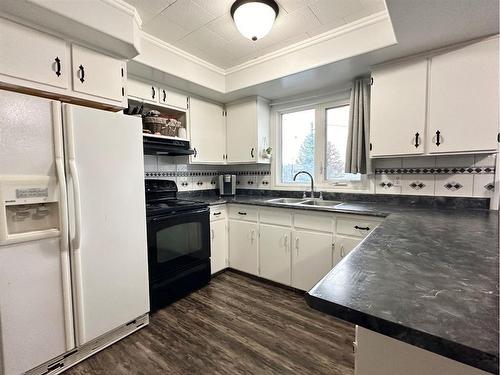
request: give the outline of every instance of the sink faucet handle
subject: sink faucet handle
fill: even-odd
[[[307,198],[306,190],[305,192],[304,190],[302,198]]]

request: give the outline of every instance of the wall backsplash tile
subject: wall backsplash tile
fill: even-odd
[[[496,154],[486,155],[421,156],[398,158],[374,159],[373,163],[375,171],[375,194],[383,194],[425,196],[462,197],[474,197],[489,198],[493,196]],[[145,155],[145,173],[147,178],[170,179],[176,181],[180,191],[214,190],[218,188],[218,175],[222,173],[231,173],[237,175],[237,188],[248,190],[253,189],[268,190],[271,186],[271,169],[269,165],[190,165],[188,157],[184,156],[173,157],[169,156],[157,156]]]
[[[435,176],[430,174],[418,175],[420,174],[409,174],[407,175],[403,175],[401,181],[402,189],[401,193],[407,195],[422,195],[433,196],[435,193]]]
[[[495,174],[496,154],[479,155],[457,155],[414,157],[379,159],[374,160],[374,166],[376,175],[375,190],[376,194],[389,194],[389,191],[393,190],[392,194],[398,194],[398,190],[395,186],[395,176],[401,176],[401,195],[419,195],[453,197],[492,197],[494,188],[493,182]],[[392,183],[391,187],[383,184]]]
[[[436,175],[435,178],[436,178],[435,195],[440,196],[454,196],[469,197],[473,196],[473,180],[474,176],[470,174],[466,175]]]

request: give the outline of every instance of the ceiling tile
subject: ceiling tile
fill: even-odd
[[[300,8],[307,6],[313,3],[318,0],[277,0],[278,4],[285,10],[285,12],[289,13]]]
[[[216,18],[191,0],[178,0],[157,16],[156,18],[162,18],[166,22],[171,21],[181,26],[189,32],[197,29]]]
[[[205,10],[215,17],[218,17],[226,13],[229,13],[232,5],[235,0],[192,0],[197,4]]]
[[[286,14],[279,18],[277,20],[273,30],[274,32],[274,29],[281,34],[283,39],[289,39],[297,35],[303,34],[310,30],[320,26],[321,24],[318,19],[308,7],[304,7],[296,10],[290,13]]]
[[[344,18],[340,18],[332,21],[327,24],[323,25],[320,25],[307,31],[308,36],[311,37],[330,31],[339,27],[343,26],[347,23],[345,19]]]
[[[236,27],[232,18],[229,13],[223,15],[212,21],[205,26],[216,33],[227,41],[231,41],[240,35],[240,34]]]
[[[154,18],[144,26],[143,25],[143,30],[148,33],[166,42],[171,43],[178,41],[190,32],[181,26],[176,23],[166,19],[160,15]]]
[[[234,0],[125,0],[137,8],[143,19],[143,29],[154,36],[190,53],[223,68],[228,68],[256,58],[338,27],[386,8],[384,0],[277,0],[280,10],[278,17],[269,34],[255,42],[246,39],[239,33],[229,12],[231,6]]]
[[[155,16],[174,2],[176,0],[127,0],[127,3],[135,7],[141,17],[143,24],[145,24]]]
[[[309,7],[322,24],[327,24],[334,21],[347,16],[350,14],[361,11],[363,8],[359,0],[318,0],[309,6]]]
[[[212,62],[214,58],[219,58],[222,53],[223,55],[223,50],[226,44],[226,41],[214,32],[205,27],[203,27],[189,34],[181,40],[179,42],[179,47],[188,51],[201,58],[207,59],[207,61]]]

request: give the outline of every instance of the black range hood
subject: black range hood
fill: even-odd
[[[190,148],[190,143],[188,140],[171,137],[144,134],[143,139],[144,154],[155,155],[169,155],[173,156],[182,155],[192,155],[195,153],[193,149]]]

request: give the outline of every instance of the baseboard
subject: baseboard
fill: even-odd
[[[251,274],[235,269],[229,267],[228,269],[222,270],[226,272],[231,272],[244,276],[269,285],[294,292],[298,294],[305,295],[306,291],[295,288],[291,286],[286,285],[270,280]]]

